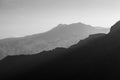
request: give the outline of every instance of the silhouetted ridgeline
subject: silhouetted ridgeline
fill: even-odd
[[[93,35],[86,39],[79,42],[78,44],[74,45],[67,49],[63,48],[57,48],[51,51],[45,51],[39,54],[34,55],[30,56],[16,56],[8,57],[0,61],[0,73],[1,77],[0,78],[19,79],[41,79],[48,80],[52,79],[59,80],[57,79],[63,80],[70,79],[77,80],[81,79],[106,80],[114,79],[119,78],[120,68],[120,37],[119,26],[120,22],[119,22],[112,26],[111,31],[114,26],[114,29],[117,28],[114,32],[106,34],[99,34]]]

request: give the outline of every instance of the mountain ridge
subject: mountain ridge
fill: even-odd
[[[20,38],[13,38],[0,40],[1,55],[3,53],[5,55],[30,55],[36,53],[41,52],[45,50],[51,50],[57,47],[66,47],[66,48],[79,42],[79,40],[81,40],[87,38],[90,34],[101,33],[106,33],[110,30],[106,29],[103,29],[105,28],[100,29],[87,25],[86,25],[82,23],[76,23],[67,25],[65,24],[61,24],[49,31],[41,34],[37,34],[30,36],[28,36]]]
[[[26,55],[27,56],[10,56],[4,59],[0,62],[0,70],[1,75],[6,76],[13,76],[15,77],[11,77],[16,79],[17,77],[27,79],[36,79],[34,78],[49,80],[49,79],[53,79],[58,80],[58,79],[62,80],[71,79],[78,80],[84,78],[82,79],[102,80],[100,79],[107,80],[114,79],[118,78],[119,80],[119,76],[120,68],[119,70],[120,64],[120,41],[120,37],[116,37],[116,35],[119,36],[119,34],[113,33],[109,32],[111,33],[105,34],[98,34],[92,35],[84,40],[85,44],[81,45],[81,41],[78,43],[68,48],[58,48],[48,51],[41,52],[41,53],[30,56]],[[13,73],[13,69],[14,67],[14,71]],[[118,27],[113,27],[115,28],[119,27],[117,26]],[[5,69],[6,71],[6,72],[4,71]],[[8,67],[9,65],[9,69]]]

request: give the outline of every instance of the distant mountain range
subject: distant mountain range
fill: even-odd
[[[82,40],[88,37],[89,35],[99,33],[108,33],[109,31],[109,29],[105,28],[96,27],[92,27],[92,26],[81,23],[75,23],[73,24],[68,25],[64,24],[61,24],[49,31],[44,33],[32,35],[24,37],[18,38],[12,38],[0,40],[0,59],[1,59],[8,55],[23,55],[39,53],[39,52],[51,50],[57,47],[62,47],[67,48],[79,42],[79,40]]]
[[[58,47],[52,50],[48,51],[44,51],[31,56],[29,55],[13,56],[9,56],[4,59],[0,61],[0,74],[2,79],[6,78],[11,79],[20,79],[41,79],[48,80],[52,79],[57,80],[67,80],[71,79],[76,80],[84,79],[101,80],[109,80],[120,79],[119,75],[120,71],[120,21],[119,21],[114,25],[112,26],[109,33],[107,34],[100,33],[98,34],[91,35],[87,38],[83,40],[80,40],[77,44],[73,45],[68,48],[62,48]]]

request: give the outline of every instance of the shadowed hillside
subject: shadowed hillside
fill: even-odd
[[[92,35],[88,38],[79,42],[78,44],[74,45],[67,49],[63,48],[57,48],[53,50],[49,51],[45,51],[39,54],[34,55],[30,56],[16,56],[8,57],[0,61],[0,75],[2,76],[1,78],[17,79],[19,76],[19,79],[42,79],[46,80],[53,79],[57,80],[60,79],[64,80],[69,79],[78,80],[82,79],[103,80],[107,80],[119,78],[120,68],[120,44],[119,30],[120,28],[118,28],[120,25],[116,25],[120,22],[117,22],[113,27],[112,25],[111,31],[117,27],[117,29],[111,33],[111,32],[107,34],[98,34]]]

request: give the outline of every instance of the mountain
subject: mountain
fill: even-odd
[[[106,28],[92,27],[92,26],[81,23],[75,23],[73,24],[68,25],[64,24],[61,24],[49,31],[44,33],[32,35],[24,37],[18,38],[12,38],[0,40],[0,49],[1,53],[0,57],[1,59],[8,55],[26,55],[30,54],[29,55],[44,51],[51,50],[57,47],[63,47],[67,48],[72,45],[75,44],[81,40],[87,38],[90,34],[101,33],[108,33],[109,31],[110,30]]]
[[[92,35],[85,39],[81,41],[81,40],[76,44],[68,48],[61,48],[59,47],[55,49],[48,51],[44,51],[38,54],[32,55],[10,56],[9,56],[4,59],[0,61],[0,74],[2,79],[8,78],[9,79],[41,79],[48,80],[52,79],[56,80],[60,79],[64,80],[68,79],[78,80],[82,79],[103,80],[109,80],[120,79],[119,75],[120,71],[120,37],[119,32],[120,22],[117,22],[116,24],[112,26],[110,32],[107,34],[98,34]]]

